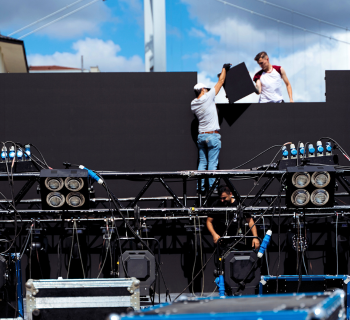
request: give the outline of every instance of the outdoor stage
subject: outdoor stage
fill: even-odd
[[[159,294],[177,296],[185,289],[186,294],[214,291],[215,247],[205,225],[207,214],[228,210],[211,207],[216,195],[196,196],[196,183],[200,178],[215,177],[218,183],[228,185],[241,207],[230,209],[230,213],[250,212],[256,222],[259,237],[263,239],[268,228],[273,231],[272,239],[259,267],[261,275],[349,275],[349,258],[350,170],[341,148],[350,151],[348,120],[350,116],[345,85],[350,79],[349,71],[326,71],[327,102],[321,103],[301,103],[278,105],[238,104],[218,105],[222,139],[220,170],[213,172],[197,172],[196,123],[189,106],[193,96],[192,88],[197,81],[196,73],[7,74],[0,76],[0,87],[4,118],[1,140],[35,144],[45,158],[42,164],[33,157],[34,169],[30,172],[20,172],[18,162],[13,174],[7,172],[5,163],[0,174],[0,191],[5,195],[0,201],[0,220],[1,251],[6,262],[0,264],[0,271],[9,275],[0,285],[9,288],[10,298],[2,299],[8,316],[14,316],[14,309],[8,306],[6,299],[19,310],[16,292],[24,291],[27,279],[95,279],[99,277],[105,279],[125,278],[125,261],[138,272],[136,260],[142,260],[141,303],[150,304]],[[331,172],[331,200],[324,206],[293,207],[288,203],[291,174],[287,172],[280,148],[286,142],[315,144],[321,137],[330,137],[334,148],[332,156],[315,157],[308,165],[310,176],[316,171]],[[48,166],[56,170],[56,178],[65,170],[71,170],[67,176],[73,177],[79,170],[75,164],[82,164],[98,173],[105,182],[101,186],[88,176],[81,178],[85,181],[84,208],[51,209],[45,204],[47,192],[40,170]],[[278,145],[245,165],[239,166],[273,145]],[[348,290],[344,278],[335,287]],[[40,153],[32,146],[32,154],[41,159]],[[73,163],[64,170],[63,162]],[[243,239],[249,251],[249,239]],[[151,256],[135,251],[152,252]],[[287,166],[296,167],[296,161]],[[245,224],[243,234],[249,229]]]

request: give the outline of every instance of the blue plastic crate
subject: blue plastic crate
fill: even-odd
[[[348,284],[350,280],[350,276],[346,275],[302,275],[301,279],[301,283],[299,293],[306,292],[325,292],[334,290],[336,288],[342,289],[346,293],[345,300],[346,315],[347,319],[350,319],[350,288]],[[299,276],[297,275],[282,275],[278,277],[278,293],[292,293],[297,291]],[[259,286],[259,295],[272,294],[276,293],[276,276],[261,276],[261,280]]]
[[[281,319],[285,320],[318,319],[345,319],[344,296],[344,291],[338,289],[334,292],[322,293],[286,294],[259,296],[220,297],[202,298],[189,298],[173,303],[167,303],[146,309],[139,313],[134,313],[119,317],[120,320],[160,320],[164,319],[171,320],[257,320],[266,320]]]

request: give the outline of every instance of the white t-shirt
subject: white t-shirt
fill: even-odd
[[[199,133],[204,132],[208,132],[218,130],[220,130],[219,122],[218,119],[218,115],[215,103],[215,89],[213,88],[208,92],[198,99],[194,99],[191,103],[191,109],[198,119],[199,123],[198,130]]]
[[[259,100],[259,103],[278,102],[282,100],[283,100],[282,91],[282,82],[281,75],[273,68],[271,73],[262,72],[260,79],[262,88]]]

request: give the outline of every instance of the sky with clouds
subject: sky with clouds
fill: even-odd
[[[348,70],[350,66],[350,31],[345,30],[349,26],[350,0],[270,0],[269,2],[292,10],[290,11],[270,5],[261,0],[225,0],[226,4],[219,0],[166,0],[167,37],[166,41],[167,57],[167,71],[198,71],[198,81],[205,82],[209,87],[214,85],[223,63],[229,62],[234,65],[245,62],[252,77],[259,69],[253,57],[260,51],[267,51],[273,64],[283,66],[292,85],[294,101],[325,101],[325,70]],[[144,45],[143,0],[101,0],[63,19],[24,38],[29,65],[56,65],[80,68],[82,54],[85,68],[98,65],[102,72],[127,72],[144,71]],[[54,16],[12,36],[19,37],[92,1],[90,0],[13,0],[0,2],[0,33],[7,35],[66,6],[73,5]],[[256,102],[259,97],[253,94],[240,102]],[[218,103],[226,101],[222,91],[217,99]],[[297,12],[319,19],[318,21],[298,14]],[[229,3],[248,10],[248,12],[228,4]],[[285,89],[284,96],[288,102],[288,96]],[[303,29],[295,28],[291,24]]]

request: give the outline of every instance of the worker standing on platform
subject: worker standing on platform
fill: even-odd
[[[209,213],[206,223],[207,227],[213,238],[214,245],[216,244],[220,237],[225,236],[233,236],[238,235],[238,227],[237,223],[232,223],[228,228],[228,225],[233,218],[232,214],[236,214],[236,212],[222,212],[211,215]],[[219,187],[219,199],[213,203],[212,207],[229,208],[236,207],[237,204],[230,190],[227,186],[223,185]],[[258,236],[256,227],[253,219],[249,213],[245,212],[245,218],[254,237]],[[252,238],[252,247],[258,249],[260,245],[258,238]]]
[[[262,69],[254,75],[253,81],[256,83],[257,94],[260,94],[259,103],[279,103],[284,102],[282,94],[282,86],[281,79],[283,80],[286,86],[290,101],[294,103],[292,95],[292,88],[290,83],[287,77],[285,70],[280,66],[271,65],[267,53],[263,51],[257,54],[254,60],[257,62]]]
[[[198,170],[216,170],[218,165],[219,155],[221,147],[221,136],[219,133],[220,128],[219,123],[217,110],[215,102],[215,97],[219,92],[225,81],[226,77],[226,73],[232,65],[228,63],[223,65],[223,68],[217,84],[216,84],[212,90],[203,84],[198,82],[194,87],[196,98],[191,103],[191,109],[198,119],[199,123],[197,144],[199,152],[199,161]],[[197,185],[197,193],[205,193],[204,183],[205,179],[201,179],[201,186]],[[209,189],[215,181],[215,178],[209,178]]]

